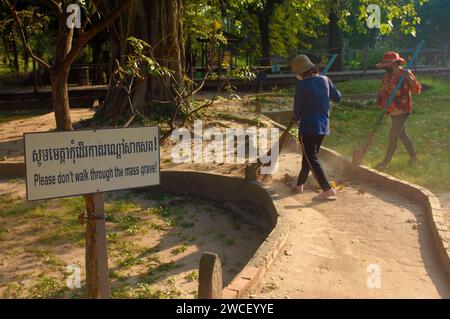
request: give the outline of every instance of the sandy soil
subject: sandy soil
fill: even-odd
[[[160,206],[161,202],[146,198],[149,193],[135,192],[114,192],[105,194],[106,208],[111,207],[116,199],[126,196],[134,205],[127,210],[107,213],[117,221],[107,220],[109,265],[113,296],[121,298],[149,298],[159,289],[158,293],[167,297],[193,298],[196,294],[197,284],[198,265],[202,252],[206,251],[217,253],[222,262],[224,285],[228,284],[249,260],[267,235],[249,225],[239,222],[235,215],[219,202],[180,196],[172,197],[168,210],[183,218],[183,224],[171,225],[163,218],[152,212],[152,208]],[[70,226],[76,224],[76,215],[59,208],[61,202],[57,200],[50,200],[47,207],[38,213],[32,211],[28,214],[19,213],[5,216],[0,211],[0,221],[4,232],[0,239],[0,298],[15,298],[45,297],[51,287],[44,286],[40,280],[44,276],[56,281],[55,285],[64,288],[64,273],[66,265],[75,264],[81,267],[81,281],[85,278],[84,268],[83,225]],[[10,194],[14,197],[16,206],[24,200],[17,197],[26,195],[23,179],[15,181],[0,181],[0,198],[3,202]],[[130,228],[125,229],[122,220],[127,216],[138,219],[138,229]],[[64,292],[61,296],[68,298],[77,298],[83,296],[82,291],[77,289]],[[63,234],[69,230],[80,239],[74,241]],[[139,284],[151,284],[151,292],[139,288]]]
[[[175,265],[151,283],[152,290],[159,289],[171,297],[191,298],[195,296],[197,285],[196,279],[188,278],[197,268],[202,251],[218,253],[222,263],[224,285],[228,284],[249,260],[267,235],[244,223],[240,223],[234,214],[219,202],[197,199],[181,199],[177,205],[181,205],[186,219],[194,225],[188,228],[164,226],[164,220],[146,215],[146,208],[156,205],[141,195],[132,194],[131,201],[143,209],[130,212],[139,217],[143,228],[135,237],[124,234],[122,239],[129,247],[114,246],[109,248],[110,270],[114,275],[112,281],[113,291],[117,297],[149,297],[144,288],[136,288],[138,283],[146,282],[150,269],[169,263]],[[50,200],[50,206],[43,211],[39,217],[22,215],[9,217],[0,215],[1,230],[6,230],[0,240],[0,297],[35,297],[40,276],[46,274],[58,279],[58,283],[64,282],[64,266],[70,264],[77,264],[84,270],[84,247],[78,243],[57,240],[43,244],[41,237],[47,236],[49,232],[59,233],[53,219],[60,219],[64,211],[59,211],[59,200]],[[6,153],[8,161],[19,160],[23,157],[22,134],[26,132],[51,130],[54,126],[54,120],[51,113],[45,115],[3,124],[0,128],[2,134],[1,151]],[[15,206],[25,202],[25,185],[23,179],[0,180],[0,198],[2,202],[12,199]],[[214,171],[226,174],[240,174],[237,165],[214,165],[198,167],[197,165],[180,165],[177,169],[200,169],[208,172],[214,166]],[[173,143],[169,141],[162,152],[161,161],[163,168],[175,167],[170,162],[170,147]],[[70,111],[74,122],[90,117],[94,113],[88,109]],[[120,266],[130,255],[139,255],[140,262],[125,268]],[[220,127],[241,126],[229,120],[221,120]],[[78,291],[64,292],[64,297],[79,297],[83,295]],[[107,196],[106,205],[112,204],[115,196],[123,196],[125,192],[114,192],[113,199]],[[109,234],[117,231],[117,225],[110,222],[106,226]],[[231,105],[218,105],[218,109],[225,112]],[[163,226],[157,230],[151,228],[154,224]],[[174,254],[173,250],[181,247],[183,251]],[[249,120],[256,116],[252,113],[247,113]],[[71,216],[70,221],[76,221],[76,216]],[[50,221],[45,217],[52,214]],[[134,291],[126,290],[132,286]],[[122,214],[131,213],[124,210]],[[82,270],[82,281],[85,275]]]
[[[310,189],[305,194],[293,195],[285,185],[283,179],[285,174],[296,177],[301,157],[292,150],[281,156],[280,169],[272,181],[274,187],[283,199],[291,224],[291,231],[285,251],[277,260],[268,274],[262,290],[255,296],[265,298],[330,298],[335,297],[366,298],[385,298],[422,297],[427,298],[450,297],[449,282],[442,269],[434,248],[429,228],[423,211],[412,203],[400,197],[388,193],[371,185],[352,182],[332,171],[328,171],[331,180],[341,181],[337,202],[315,203],[310,200],[315,194],[315,184],[310,177]],[[161,168],[199,170],[230,175],[243,175],[242,166],[230,164],[194,164],[174,165],[170,159],[170,146],[174,144],[168,140],[161,152]],[[35,129],[43,130],[52,128],[52,116],[46,116],[38,119],[22,120],[18,123],[0,126],[3,132],[8,132],[7,141],[18,141],[23,130],[31,129],[36,122],[41,123],[48,117],[47,125]],[[381,281],[381,288],[368,288],[367,281],[371,274],[367,271],[371,264],[380,269]],[[250,118],[256,116],[239,108],[240,102],[228,102],[217,107],[222,111],[231,111]],[[0,194],[11,191],[17,196],[24,193],[20,183],[10,183],[5,181],[0,184]],[[236,122],[220,120],[221,126],[236,127]],[[450,196],[447,196],[443,203],[450,206]],[[89,114],[79,113],[80,118]]]
[[[23,142],[22,138],[24,133],[49,131],[55,129],[55,121],[53,112],[42,115],[3,123],[0,123],[0,134],[1,138],[0,143],[0,158],[9,161],[23,161]],[[72,109],[70,112],[72,120],[74,124],[84,119],[88,119],[92,117],[94,113],[94,109]]]
[[[300,162],[300,156],[292,153],[282,155],[280,164],[282,168],[274,179],[273,185],[283,199],[284,206],[289,216],[291,230],[285,250],[274,264],[266,277],[266,281],[257,297],[272,298],[444,298],[450,298],[450,284],[442,268],[434,248],[430,230],[425,214],[418,206],[406,200],[368,184],[360,184],[346,180],[335,172],[328,170],[329,179],[340,182],[337,201],[317,203],[311,200],[315,193],[315,183],[310,175],[310,189],[303,194],[292,194],[282,181],[285,173],[295,178]],[[371,275],[371,267],[379,267],[381,288],[368,288],[367,282],[373,283]]]

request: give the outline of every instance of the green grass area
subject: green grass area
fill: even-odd
[[[363,79],[365,80],[359,79],[361,80],[354,80],[336,83],[336,87],[339,89],[342,94],[376,94],[380,88],[381,82],[380,80]]]
[[[412,139],[420,161],[417,165],[412,166],[408,165],[408,155],[400,141],[395,155],[386,172],[392,175],[426,187],[435,192],[446,191],[450,190],[450,133],[449,129],[450,117],[450,81],[448,77],[431,76],[417,77],[420,82],[432,87],[420,95],[413,97],[413,112],[407,123],[407,131]],[[381,111],[372,107],[367,107],[357,103],[342,103],[335,106],[331,118],[331,135],[325,139],[324,145],[340,152],[350,158],[355,147],[361,147],[366,141],[368,135]],[[363,163],[372,167],[382,160],[386,151],[390,120],[386,117]],[[337,87],[345,94],[376,94],[380,85],[380,80],[354,80],[346,82],[338,83]]]

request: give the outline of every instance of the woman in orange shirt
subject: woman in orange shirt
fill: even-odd
[[[403,84],[396,94],[392,102],[386,110],[386,114],[390,115],[392,124],[389,135],[389,141],[387,151],[385,157],[382,162],[375,167],[380,170],[384,169],[390,162],[397,147],[398,139],[402,141],[410,157],[410,164],[417,162],[417,156],[411,140],[406,131],[406,122],[412,111],[412,94],[419,94],[421,91],[421,85],[416,79],[412,72],[401,67],[406,61],[400,57],[398,53],[390,51],[384,54],[383,61],[375,66],[378,68],[383,69],[387,72],[383,77],[382,84],[377,100],[377,104],[379,108],[385,108],[390,96],[394,90],[402,75],[406,72]]]

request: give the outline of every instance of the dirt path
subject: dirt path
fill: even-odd
[[[0,134],[1,138],[0,143],[0,158],[5,157],[5,160],[12,161],[23,161],[23,133],[40,132],[50,131],[50,130],[55,129],[55,121],[53,111],[43,115],[1,123],[0,124]],[[91,118],[94,114],[94,110],[87,108],[82,108],[78,109],[71,109],[70,113],[72,121],[75,124],[82,120]]]
[[[273,181],[274,187],[282,198],[290,220],[291,229],[285,250],[274,264],[267,275],[265,284],[257,296],[265,298],[410,298],[450,298],[450,284],[441,267],[439,258],[435,252],[430,231],[425,214],[417,205],[369,185],[346,182],[339,192],[338,200],[334,202],[316,203],[310,200],[315,194],[313,181],[305,194],[293,195],[281,180],[284,174],[296,176],[300,161],[300,156],[290,153],[281,155],[280,169]],[[372,273],[367,271],[379,267],[381,278],[381,288],[368,288],[367,282]],[[342,177],[328,170],[329,179],[339,181]]]
[[[314,203],[310,200],[315,194],[313,180],[305,195],[292,195],[282,181],[285,174],[296,177],[301,159],[297,153],[281,154],[280,171],[274,176],[273,185],[281,197],[289,216],[291,228],[285,252],[281,254],[270,270],[262,289],[256,297],[299,298],[397,298],[410,297],[437,298],[441,297],[450,298],[450,284],[442,269],[432,241],[430,229],[427,223],[425,214],[418,205],[370,185],[347,181],[335,172],[327,170],[330,180],[344,181],[344,186],[339,192],[337,202]],[[52,112],[42,116],[0,124],[0,133],[2,137],[0,151],[8,151],[7,160],[22,157],[21,137],[23,132],[49,130],[53,128]],[[212,172],[228,175],[243,174],[238,170],[243,166],[228,164],[221,165],[173,164],[170,158],[170,142],[162,150],[161,163],[162,169],[188,169]],[[23,184],[6,181],[0,184],[0,194],[12,193],[17,197],[24,197]],[[368,288],[367,281],[371,275],[367,267],[380,267],[381,288]],[[91,110],[72,110],[72,117],[75,122],[93,115]],[[448,193],[443,206],[450,207]],[[234,127],[232,122],[221,121]]]

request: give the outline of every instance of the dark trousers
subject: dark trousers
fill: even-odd
[[[409,136],[407,135],[406,130],[406,122],[410,114],[406,113],[406,114],[395,115],[391,116],[391,126],[389,136],[389,142],[387,150],[385,157],[383,161],[386,164],[390,162],[395,152],[398,143],[398,139],[400,139],[404,145],[408,153],[411,158],[416,158],[416,154],[411,140]]]
[[[301,171],[300,171],[297,182],[297,185],[305,184],[308,177],[310,171],[312,172],[316,180],[324,192],[332,188],[331,187],[321,166],[317,156],[322,142],[325,135],[299,135],[300,142],[302,149],[303,155]]]

